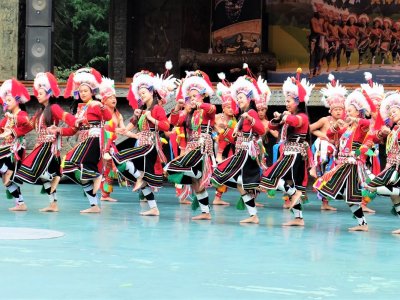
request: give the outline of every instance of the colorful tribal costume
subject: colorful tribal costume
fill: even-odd
[[[213,165],[215,165],[215,161],[213,149],[213,141],[211,135],[214,125],[214,121],[216,110],[215,106],[206,102],[214,93],[211,83],[207,74],[199,70],[196,71],[188,72],[180,87],[177,96],[178,103],[175,108],[171,113],[171,123],[175,126],[184,126],[188,142],[185,151],[179,156],[166,165],[164,169],[169,174],[168,179],[174,183],[183,184],[191,184],[196,196],[193,202],[193,209],[197,208],[197,202],[203,213],[194,219],[210,219],[209,208],[209,199],[206,189],[209,185]],[[190,112],[181,114],[180,111],[184,105],[184,100],[190,102],[191,108]]]
[[[6,111],[5,116],[0,122],[0,138],[4,139],[0,145],[0,171],[3,181],[3,183],[7,190],[7,197],[15,199],[16,206],[9,209],[14,211],[27,210],[19,186],[16,184],[14,176],[19,166],[25,155],[25,135],[32,130],[32,123],[30,122],[28,114],[20,109],[19,105],[28,102],[30,98],[29,94],[23,84],[14,79],[10,79],[3,82],[0,88],[0,95],[1,103]]]
[[[264,190],[274,190],[278,189],[291,196],[291,207],[295,217],[294,221],[289,222],[284,225],[295,225],[304,226],[302,211],[301,198],[305,199],[306,195],[306,188],[308,180],[308,168],[311,162],[309,146],[307,139],[309,132],[309,119],[306,111],[305,102],[308,100],[314,85],[310,85],[305,79],[300,80],[301,69],[297,70],[297,78],[287,78],[283,85],[283,92],[286,99],[286,103],[287,111],[281,114],[275,112],[274,116],[269,125],[270,129],[277,130],[282,127],[281,136],[283,143],[283,147],[281,155],[277,162],[276,162],[263,173],[261,180],[260,188]]]
[[[108,79],[110,78],[103,77],[99,88],[102,99],[103,104],[109,108],[112,113],[112,118],[104,123],[104,151],[105,153],[109,152],[112,146],[117,138],[117,128],[124,128],[123,117],[116,108],[117,101],[116,96],[114,85],[114,80]],[[112,159],[109,155],[104,155],[103,160],[103,179],[101,185],[101,201],[118,201],[110,197],[110,196],[113,191],[113,183],[114,179],[118,179],[117,170],[115,165]]]
[[[234,129],[237,125],[237,121],[235,116],[238,113],[236,101],[232,98],[230,87],[229,89],[230,83],[225,78],[225,73],[218,73],[218,77],[223,81],[217,84],[217,95],[221,100],[223,112],[215,116],[215,124],[214,128],[215,132],[216,152],[216,161],[219,163],[228,157],[232,156],[235,152],[235,139],[233,135]],[[216,188],[216,194],[212,204],[217,205],[229,205],[229,203],[222,200],[222,196],[227,190],[227,186],[221,185]]]
[[[144,215],[159,215],[156,201],[153,193],[153,189],[160,188],[163,182],[163,172],[162,163],[166,163],[166,158],[162,150],[162,146],[159,134],[160,131],[168,131],[170,126],[163,107],[162,106],[166,100],[168,91],[167,86],[174,86],[175,79],[171,76],[165,79],[148,71],[142,71],[135,74],[129,91],[128,98],[131,107],[135,109],[134,115],[127,127],[128,130],[136,126],[138,130],[138,139],[136,147],[121,150],[117,151],[115,147],[112,156],[119,172],[124,178],[130,182],[135,184],[134,190],[141,190],[142,196],[147,199],[150,209],[140,214]]]
[[[99,86],[102,80],[100,73],[92,68],[83,68],[71,74],[68,80],[67,87],[64,93],[65,98],[70,97],[72,92],[77,101],[80,97],[83,103],[78,103],[77,111],[75,116],[80,123],[78,128],[61,128],[61,135],[72,135],[78,132],[78,144],[68,151],[64,158],[62,163],[63,173],[76,183],[82,185],[84,192],[90,203],[91,208],[80,212],[97,213],[101,211],[98,205],[97,191],[100,187],[102,177],[103,139],[104,135],[103,128],[104,122],[109,121],[112,117],[111,111],[98,101],[92,99],[92,95],[100,99],[99,90]]]
[[[57,186],[61,177],[60,159],[61,141],[61,136],[48,129],[53,125],[58,126],[61,120],[74,128],[76,119],[73,115],[66,112],[57,104],[51,102],[60,95],[60,91],[58,87],[56,78],[50,73],[38,73],[34,81],[34,93],[42,107],[33,118],[34,127],[38,135],[35,145],[31,153],[22,161],[21,165],[16,174],[18,178],[30,184],[41,183],[43,186],[42,191],[48,195],[50,201],[50,205],[41,211],[58,211],[56,191]]]
[[[340,138],[338,157],[335,167],[317,180],[314,186],[322,195],[328,198],[337,199],[340,195],[346,201],[358,222],[360,225],[349,230],[368,230],[367,224],[361,207],[362,197],[361,185],[365,182],[367,174],[365,168],[365,156],[360,149],[367,133],[369,129],[370,122],[363,117],[370,112],[370,107],[366,99],[360,91],[356,90],[346,97],[345,105],[347,114],[346,122],[348,125],[344,127],[344,121],[338,120],[336,124],[329,129],[327,134],[328,138],[333,138],[334,135],[339,134]]]
[[[337,154],[337,150],[339,146],[339,140],[340,136],[337,134],[333,135],[333,139],[327,139],[326,134],[328,130],[338,119],[342,119],[344,115],[344,108],[345,98],[347,91],[345,87],[339,84],[339,81],[336,81],[333,75],[329,74],[328,78],[331,82],[326,85],[326,87],[321,89],[322,96],[321,100],[325,107],[329,108],[330,116],[322,118],[315,123],[310,125],[311,132],[318,137],[315,141],[312,148],[313,149],[314,163],[316,167],[316,175],[320,177],[334,167],[335,161]],[[328,199],[317,192],[318,198],[322,200],[322,204],[321,209],[334,210],[328,203]]]
[[[252,77],[246,75],[238,78],[230,88],[233,99],[238,102],[242,112],[240,120],[236,126],[233,134],[236,138],[235,153],[231,156],[219,163],[212,176],[212,182],[217,187],[224,185],[233,188],[237,188],[241,194],[240,202],[244,202],[250,216],[251,217],[240,222],[253,223],[258,223],[257,211],[255,203],[255,199],[257,194],[256,190],[260,184],[261,165],[264,154],[260,147],[260,137],[265,133],[265,129],[255,109],[255,102],[260,101],[260,86],[267,84],[259,78],[259,83]],[[266,92],[263,96],[269,99],[270,93]],[[268,87],[263,90],[269,90]]]
[[[385,169],[373,179],[365,186],[368,190],[376,192],[381,195],[390,196],[393,204],[392,213],[400,217],[400,178],[399,176],[400,168],[400,95],[397,91],[383,99],[380,108],[380,114],[385,123],[388,124],[392,121],[393,127],[390,129],[389,127],[385,126],[380,129],[375,131],[374,142],[386,142],[386,148],[387,160]],[[400,234],[400,230],[397,230],[392,233]]]

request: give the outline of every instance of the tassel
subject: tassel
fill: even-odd
[[[196,196],[192,196],[193,201],[192,199],[191,209],[194,211],[196,211],[200,206]]]
[[[140,201],[145,200],[145,197],[142,191],[140,191],[139,194],[139,199]]]
[[[395,215],[393,216],[398,216],[398,214],[394,206],[393,206],[391,210],[391,214]]]
[[[42,185],[40,193],[42,194],[46,194],[46,191],[43,185]]]
[[[6,191],[6,195],[7,199],[13,199],[14,198],[11,193],[7,190]]]
[[[236,205],[236,209],[241,210],[245,210],[246,208],[245,204],[242,198],[243,197],[240,197]]]
[[[168,175],[168,181],[173,183],[180,184],[184,175],[182,174],[184,173],[174,173],[176,174],[172,174]]]
[[[121,173],[126,170],[126,163],[125,162],[116,166],[119,172],[121,172]]]

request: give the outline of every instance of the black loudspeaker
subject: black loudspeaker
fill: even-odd
[[[52,26],[52,0],[27,0],[26,5],[26,26]]]
[[[26,27],[25,55],[25,80],[33,80],[38,72],[43,72],[52,71],[52,46],[51,40],[52,34],[52,27]]]

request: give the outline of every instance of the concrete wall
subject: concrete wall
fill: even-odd
[[[0,60],[0,80],[4,80],[13,77],[17,77],[17,68],[18,46],[18,27],[19,5],[19,0],[0,0]]]

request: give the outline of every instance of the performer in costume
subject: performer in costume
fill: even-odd
[[[370,42],[369,33],[370,29],[368,27],[369,19],[368,15],[364,14],[361,14],[358,19],[359,23],[358,34],[358,42],[357,47],[359,55],[359,69],[363,62],[363,61],[368,50],[370,46]]]
[[[379,52],[380,46],[382,33],[382,29],[381,28],[383,24],[383,19],[379,17],[375,17],[373,21],[373,27],[370,29],[369,34],[370,41],[370,46],[369,46],[372,58],[371,65],[372,67],[375,63],[376,56]]]
[[[104,77],[103,76],[99,89],[103,104],[112,112],[112,118],[108,121],[105,122],[104,127],[105,134],[104,141],[105,151],[107,154],[117,138],[117,132],[125,129],[125,127],[122,114],[116,109],[117,101],[114,85],[114,80]],[[104,155],[103,168],[103,179],[101,185],[101,201],[117,202],[117,200],[111,197],[111,193],[113,192],[113,183],[114,179],[118,179],[116,167],[111,157],[108,154]]]
[[[201,209],[201,214],[192,218],[194,220],[210,220],[211,216],[209,210],[209,200],[208,193],[206,189],[209,185],[213,165],[215,165],[215,160],[213,150],[213,143],[211,135],[215,120],[216,107],[209,103],[209,97],[214,94],[214,90],[207,74],[199,70],[188,72],[179,89],[177,96],[178,101],[174,109],[171,113],[171,123],[176,126],[184,125],[188,142],[184,153],[166,165],[164,169],[168,174],[168,179],[174,183],[183,184],[191,184],[195,197],[192,207],[197,208],[197,202]],[[185,104],[185,100],[191,104],[191,111],[188,113],[179,114]]]
[[[14,199],[16,203],[15,207],[8,209],[12,211],[27,211],[20,188],[15,181],[15,174],[19,166],[25,155],[25,135],[32,130],[32,124],[26,111],[23,112],[24,104],[30,100],[29,94],[24,85],[15,79],[5,80],[0,88],[0,93],[1,103],[6,111],[5,116],[0,122],[0,138],[4,140],[0,143],[0,171],[4,185],[7,191],[7,196]]]
[[[357,21],[357,16],[354,14],[350,14],[348,18],[347,31],[347,37],[346,54],[347,66],[349,66],[351,62],[351,55],[354,51],[357,45],[358,35],[358,26],[356,25]]]
[[[217,84],[217,96],[221,99],[223,112],[215,116],[215,125],[217,149],[216,154],[217,152],[216,161],[219,163],[228,157],[232,156],[235,151],[234,147],[235,145],[235,139],[233,135],[233,132],[237,122],[235,115],[238,114],[236,101],[232,97],[230,87],[229,89],[230,83],[225,78],[225,73],[218,73],[218,77],[223,81]],[[212,204],[217,205],[229,205],[229,203],[221,199],[223,194],[227,191],[227,187],[225,185],[221,185],[216,190],[216,194]]]
[[[286,111],[282,113],[275,112],[274,116],[269,125],[270,129],[277,130],[282,127],[281,138],[283,141],[283,150],[279,159],[269,168],[264,172],[261,179],[260,188],[264,190],[274,190],[279,189],[291,197],[291,208],[296,219],[283,224],[286,226],[304,226],[304,222],[302,212],[301,198],[306,196],[305,190],[307,185],[308,177],[307,170],[311,164],[309,153],[309,146],[307,142],[307,138],[309,134],[309,119],[306,111],[305,102],[308,100],[314,85],[309,84],[304,78],[300,82],[301,69],[297,69],[297,78],[287,78],[283,85],[283,92],[286,100]]]
[[[390,18],[386,17],[383,20],[383,26],[380,43],[380,47],[379,51],[381,56],[381,66],[383,66],[385,62],[385,57],[387,57],[390,51],[390,46],[392,38],[392,28],[391,30],[392,25],[392,21]]]
[[[39,210],[43,212],[58,212],[56,189],[61,178],[60,164],[61,136],[55,133],[52,133],[51,129],[53,125],[58,126],[61,120],[73,128],[77,119],[72,115],[66,112],[57,104],[55,104],[55,99],[61,94],[56,79],[52,73],[46,73],[38,73],[35,78],[34,83],[34,93],[38,101],[42,106],[31,120],[38,135],[35,145],[32,151],[28,156],[24,158],[16,174],[18,178],[30,184],[41,183],[43,187],[43,191],[48,195],[50,202],[48,206]]]
[[[366,80],[369,84],[361,84],[361,89],[364,96],[370,105],[371,111],[370,129],[365,138],[363,142],[363,146],[361,150],[365,153],[366,157],[366,170],[369,178],[372,178],[379,174],[381,170],[380,166],[379,151],[379,144],[374,142],[374,138],[376,131],[380,129],[383,124],[382,120],[379,116],[380,105],[385,96],[384,88],[383,85],[373,82],[371,73],[365,71],[364,75]],[[364,198],[362,205],[363,212],[371,213],[375,213],[375,211],[367,207],[368,198]]]
[[[100,73],[92,68],[84,68],[70,74],[64,94],[64,99],[73,96],[75,99],[73,110],[79,127],[71,128],[57,128],[56,130],[64,136],[73,135],[78,132],[78,144],[68,151],[62,162],[63,174],[67,176],[76,183],[82,185],[85,194],[89,201],[91,207],[80,212],[83,213],[100,213],[101,209],[98,205],[98,201],[97,192],[100,188],[102,177],[101,172],[102,168],[103,150],[103,136],[104,138],[103,126],[104,122],[111,120],[112,116],[111,112],[105,105],[98,101],[93,99],[93,95],[97,99],[101,97],[99,94],[99,88],[102,78]]]
[[[314,186],[323,196],[333,199],[338,199],[341,195],[348,204],[359,225],[348,229],[351,231],[368,231],[368,226],[361,207],[362,197],[361,186],[365,181],[367,175],[365,171],[365,155],[361,153],[360,148],[369,129],[370,121],[365,119],[365,115],[370,113],[370,107],[367,101],[363,95],[358,89],[349,94],[346,99],[345,105],[347,116],[345,121],[339,119],[327,132],[328,138],[333,138],[335,134],[340,134],[340,139],[338,157],[335,167],[317,180]]]
[[[170,126],[163,107],[167,98],[167,93],[175,88],[175,79],[171,76],[165,79],[146,70],[142,70],[134,75],[128,96],[129,104],[134,110],[134,114],[124,131],[129,133],[132,128],[137,127],[138,131],[137,136],[138,141],[136,147],[124,149],[119,151],[114,147],[111,153],[119,172],[125,179],[134,184],[133,191],[140,190],[142,195],[146,199],[150,209],[140,214],[147,216],[157,216],[160,214],[158,209],[153,190],[161,187],[163,180],[163,172],[162,163],[166,163],[166,158],[163,152],[159,132],[162,131],[168,131]]]
[[[334,167],[340,137],[338,134],[333,135],[333,139],[329,139],[327,136],[328,129],[335,124],[337,120],[344,118],[344,108],[345,98],[347,91],[345,87],[339,84],[339,83],[332,74],[329,74],[328,78],[330,82],[325,86],[327,87],[321,89],[322,96],[321,100],[325,106],[329,108],[330,116],[321,118],[316,122],[310,125],[310,130],[317,138],[313,145],[314,161],[316,168],[317,177],[323,176],[322,175]],[[317,194],[318,198],[322,200],[321,210],[325,210],[336,211],[337,209],[331,206],[327,198],[323,196],[318,192]]]
[[[259,223],[255,200],[260,180],[261,168],[263,153],[258,142],[260,136],[265,135],[265,129],[258,116],[256,109],[255,101],[259,101],[261,92],[256,80],[252,77],[246,75],[238,78],[230,88],[233,98],[239,103],[241,114],[232,136],[236,136],[235,154],[231,156],[219,163],[212,176],[212,182],[217,187],[224,185],[238,189],[241,195],[241,199],[244,203],[250,216],[250,217],[239,222],[244,223]],[[267,85],[259,79],[260,84]],[[264,97],[270,97],[270,95],[264,95]],[[265,90],[269,91],[268,86]]]
[[[390,196],[393,206],[392,212],[400,218],[400,179],[399,175],[400,169],[400,94],[396,92],[383,99],[380,108],[380,114],[386,125],[382,126],[382,128],[375,131],[374,142],[386,142],[386,147],[387,161],[385,169],[368,183],[365,187],[368,191],[376,192],[381,195]],[[400,234],[400,229],[391,232],[395,234]],[[389,123],[393,124],[392,128],[387,127]]]

